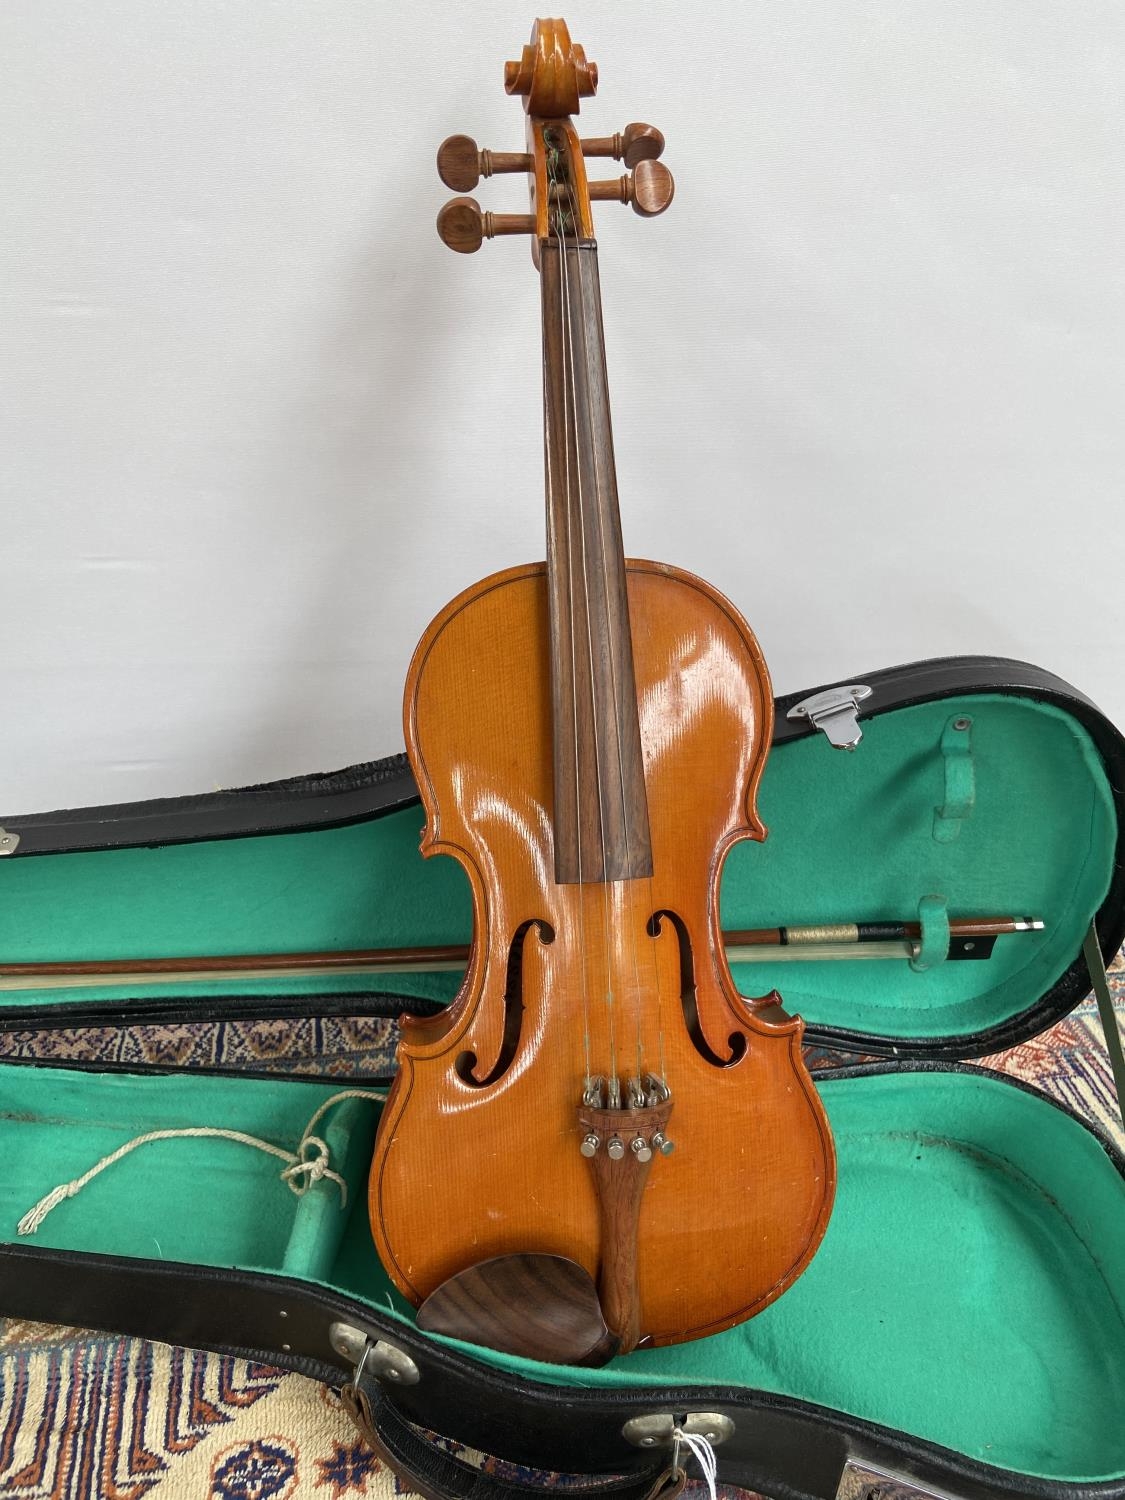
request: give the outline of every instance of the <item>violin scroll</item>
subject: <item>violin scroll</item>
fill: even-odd
[[[649,218],[664,212],[675,194],[672,175],[659,159],[666,143],[663,134],[649,123],[633,122],[614,135],[579,139],[570,116],[578,111],[580,99],[595,93],[598,69],[572,41],[563,20],[538,20],[520,61],[506,64],[505,85],[508,93],[523,96],[527,117],[527,152],[496,152],[480,148],[471,136],[448,136],[437,152],[438,173],[444,184],[461,195],[471,193],[483,177],[524,172],[528,173],[533,209],[532,215],[494,214],[484,211],[474,199],[460,196],[447,203],[438,215],[438,233],[446,245],[462,254],[476,252],[486,238],[514,234],[534,235],[533,252],[538,265],[538,246],[559,233],[560,214],[565,233],[592,242],[591,202],[612,201],[629,204],[639,216]],[[622,161],[629,171],[619,178],[588,182],[584,159],[607,157]]]
[[[597,65],[587,60],[583,48],[571,41],[566,23],[561,19],[540,19],[534,23],[530,43],[524,47],[520,61],[506,63],[504,81],[508,94],[523,95],[527,115],[550,119],[564,118],[578,112],[580,98],[592,96],[596,91],[598,79]]]

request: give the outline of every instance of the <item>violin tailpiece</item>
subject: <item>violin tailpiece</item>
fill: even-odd
[[[601,1107],[583,1102],[578,1111],[582,1153],[589,1161],[598,1202],[600,1229],[600,1257],[598,1287],[605,1322],[619,1344],[619,1352],[628,1353],[642,1341],[641,1312],[638,1278],[638,1231],[643,1194],[655,1158],[673,1150],[667,1132],[673,1103],[666,1088],[660,1102],[623,1108]]]

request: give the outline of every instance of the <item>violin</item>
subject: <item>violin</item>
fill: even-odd
[[[474,932],[463,988],[442,1015],[403,1019],[396,1079],[379,1126],[368,1187],[373,1239],[393,1283],[421,1309],[420,1323],[520,1352],[579,1360],[529,1342],[528,1327],[555,1301],[564,1324],[575,1286],[590,1286],[604,1338],[592,1338],[589,1359],[711,1335],[749,1318],[782,1294],[809,1263],[826,1229],[835,1190],[835,1153],[825,1112],[801,1056],[802,1021],[783,1012],[777,992],[752,1000],[736,992],[724,950],[717,901],[724,860],[736,841],[766,837],[755,801],[773,731],[769,672],[752,631],[729,601],[707,583],[671,565],[625,558],[619,519],[592,202],[617,198],[648,218],[666,208],[674,193],[659,131],[637,124],[616,136],[582,141],[572,118],[597,86],[597,71],[560,20],[539,20],[504,85],[526,108],[526,153],[491,154],[456,136],[438,152],[442,179],[463,194],[492,172],[527,172],[531,213],[497,216],[459,195],[437,217],[442,240],[464,254],[496,235],[529,234],[542,295],[547,560],[491,575],[456,597],[426,629],[410,665],[404,703],[404,736],[426,815],[421,852],[458,859],[471,885]],[[623,158],[628,173],[615,182],[588,181],[587,157]]]

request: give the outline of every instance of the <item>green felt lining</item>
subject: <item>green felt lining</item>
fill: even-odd
[[[742,843],[730,853],[722,884],[722,917],[729,927],[915,918],[922,897],[941,895],[952,915],[1041,916],[1044,932],[1000,938],[988,962],[937,962],[919,973],[903,962],[738,964],[734,975],[744,993],[756,996],[774,988],[811,1023],[895,1038],[969,1037],[1028,1011],[1068,968],[1109,886],[1118,831],[1105,769],[1087,733],[1067,713],[1031,699],[977,694],[883,714],[865,722],[863,741],[854,755],[833,751],[820,735],[778,746],[768,760],[759,801],[771,834],[763,844]],[[465,942],[471,925],[467,882],[453,859],[419,857],[420,808],[348,827],[151,849],[119,850],[0,861],[0,961],[135,957]],[[448,1000],[457,977],[446,974],[201,983],[128,989],[128,997],[348,993],[378,988]],[[954,839],[934,839],[935,811],[947,805],[950,723],[970,716],[973,799]],[[107,988],[3,992],[0,1008],[125,998],[125,990]]]
[[[1096,1138],[1050,1103],[987,1074],[922,1070],[825,1080],[821,1086],[839,1149],[840,1193],[823,1247],[795,1287],[754,1320],[717,1337],[619,1359],[600,1372],[543,1366],[473,1350],[483,1361],[539,1380],[592,1387],[686,1385],[745,1386],[797,1397],[914,1434],[998,1467],[1055,1480],[1094,1482],[1125,1474],[1125,1182]],[[327,1181],[298,1202],[278,1178],[279,1162],[227,1140],[181,1139],[147,1145],[110,1168],[50,1215],[30,1244],[306,1276],[397,1316],[410,1315],[390,1290],[370,1241],[363,1188],[377,1105],[347,1100],[321,1130],[352,1185],[346,1210]],[[135,1134],[155,1129],[219,1123],[292,1147],[332,1085],[197,1077],[130,1077],[40,1069],[4,1069],[0,1132],[0,1239],[12,1241],[18,1219],[49,1189],[80,1174]]]

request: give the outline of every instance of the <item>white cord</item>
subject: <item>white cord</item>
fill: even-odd
[[[344,1178],[329,1166],[329,1148],[321,1137],[313,1134],[314,1127],[333,1106],[349,1097],[384,1101],[387,1095],[381,1091],[355,1089],[338,1092],[320,1106],[307,1123],[294,1152],[243,1132],[223,1127],[190,1127],[153,1131],[134,1138],[103,1158],[80,1177],[55,1187],[21,1218],[17,1226],[18,1236],[33,1235],[49,1214],[62,1202],[77,1195],[91,1180],[139,1147],[158,1140],[205,1137],[227,1139],[265,1152],[288,1163],[279,1175],[296,1197],[302,1197],[316,1182],[326,1178],[336,1183],[340,1191],[342,1209],[347,1204],[347,1184]]]
[[[717,1457],[711,1444],[705,1437],[687,1432],[677,1426],[672,1433],[675,1446],[673,1450],[673,1468],[678,1467],[678,1450],[681,1445],[685,1446],[696,1460],[702,1473],[708,1492],[709,1500],[717,1500]]]

